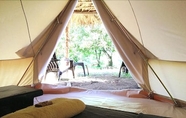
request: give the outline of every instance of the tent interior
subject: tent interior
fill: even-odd
[[[186,116],[186,111],[185,107],[186,99],[185,91],[186,75],[186,28],[185,24],[186,18],[186,1],[180,0],[173,0],[169,1],[165,0],[158,1],[144,0],[86,0],[33,0],[16,0],[12,1],[0,1],[0,87],[11,85],[22,86],[29,85],[36,88],[40,88],[44,91],[44,95],[34,98],[34,104],[55,98],[76,98],[81,100],[87,105],[89,105],[129,112],[149,114],[166,117],[183,118]],[[81,88],[74,88],[57,85],[41,85],[40,82],[45,76],[47,66],[55,50],[56,46],[72,15],[77,4],[82,2],[89,2],[95,5],[96,10],[99,15],[113,42],[135,81],[141,88],[141,90],[101,91],[88,90]]]

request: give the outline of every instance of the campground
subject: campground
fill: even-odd
[[[72,77],[71,72],[64,73],[61,78],[59,82],[64,85],[67,86],[79,87],[88,89],[99,90],[114,90],[131,89],[139,89],[138,85],[136,83],[132,77],[131,78],[130,74],[123,73],[122,72],[120,77],[118,77],[119,73],[119,69],[89,69],[89,74],[88,76],[86,72],[86,76],[84,76],[81,68],[77,68],[75,71],[75,78]]]

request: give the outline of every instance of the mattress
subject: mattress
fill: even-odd
[[[134,113],[125,111],[113,110],[105,108],[98,107],[87,105],[86,106],[86,107],[84,111],[77,115],[71,118],[165,118],[165,117],[153,115],[140,113],[138,114],[139,113]]]
[[[46,93],[41,96],[37,97],[35,97],[34,102],[35,104],[43,101],[50,100],[54,98],[75,98],[80,100],[84,102],[87,107],[86,108],[80,115],[81,116],[76,116],[75,118],[81,117],[82,118],[88,113],[88,118],[92,116],[96,117],[97,118],[101,117],[101,118],[108,114],[109,116],[114,118],[115,116],[119,117],[118,116],[113,114],[119,114],[132,113],[129,115],[136,117],[151,117],[151,115],[155,117],[159,117],[160,116],[164,117],[179,118],[185,118],[186,114],[186,108],[176,107],[173,104],[164,102],[157,101],[152,99],[146,98],[141,95],[137,95],[134,93],[139,93],[139,90],[90,90],[78,88],[70,87],[71,88],[64,88],[68,90],[69,91],[63,91],[60,93],[56,94],[50,93]],[[95,108],[95,110],[91,109]]]

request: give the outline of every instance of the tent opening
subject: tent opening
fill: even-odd
[[[49,80],[45,79],[44,83],[54,83],[58,82],[65,85],[69,85],[73,86],[84,87],[90,89],[118,90],[125,89],[138,89],[139,87],[133,79],[128,69],[121,58],[118,52],[113,43],[111,38],[105,28],[92,2],[88,2],[78,1],[77,5],[68,24],[59,41],[55,51],[56,56],[58,60],[59,68],[61,72],[61,76],[54,74],[48,73],[47,77],[51,79]],[[70,65],[70,60],[72,60],[75,65],[73,70],[71,69],[67,69]]]

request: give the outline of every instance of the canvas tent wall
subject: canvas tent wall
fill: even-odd
[[[75,6],[78,1],[68,2],[68,0],[56,1],[22,1],[16,0],[18,1],[0,1],[1,6],[0,10],[1,18],[1,26],[0,24],[1,32],[1,62],[0,76],[1,86],[10,85],[12,84],[17,85],[25,85],[29,84],[36,83],[42,78],[45,72],[48,63],[51,57],[58,39],[63,30],[66,26]]]
[[[158,79],[159,77],[173,97],[185,101],[186,97],[184,94],[186,88],[185,84],[186,68],[186,28],[185,24],[186,16],[186,1],[179,0],[171,1],[163,0],[159,1],[143,0],[139,1],[127,0],[93,0],[93,2],[115,45],[122,58],[125,62],[136,82],[142,86],[145,90],[154,92],[162,95],[169,96],[166,90]],[[35,83],[43,77],[45,70],[57,42],[70,17],[77,2],[77,0],[67,1],[69,0],[33,1],[24,0],[18,1],[0,1],[0,76],[1,86],[13,84],[16,85],[25,85]]]
[[[169,96],[168,93],[172,96],[185,100],[184,94],[181,94],[185,88],[181,81],[185,81],[184,77],[185,65],[185,54],[184,50],[185,44],[184,36],[185,38],[184,21],[181,20],[186,18],[184,17],[181,11],[185,11],[185,1],[117,1],[117,3],[113,1],[108,1],[106,0],[105,3],[114,15],[111,15],[109,12],[111,18],[104,16],[104,13],[99,12],[104,24],[108,27],[112,26],[112,28],[108,28],[111,35],[114,40],[116,46],[122,57],[129,69],[133,71],[134,76],[138,76],[138,83],[142,83],[143,88],[145,88],[151,91],[159,93],[163,95]],[[120,34],[114,29],[112,24],[117,24],[123,31],[127,36],[121,36],[125,34]],[[130,45],[128,40],[132,40],[133,44]],[[97,3],[97,6],[100,6],[100,3]],[[148,64],[148,70],[145,69]],[[124,39],[127,39],[126,43]],[[139,46],[138,42],[141,44]],[[149,80],[149,85],[147,84]],[[103,20],[107,20],[106,22]],[[143,49],[146,48],[147,50]],[[160,80],[159,82],[158,77]],[[161,81],[163,84],[162,86]]]

